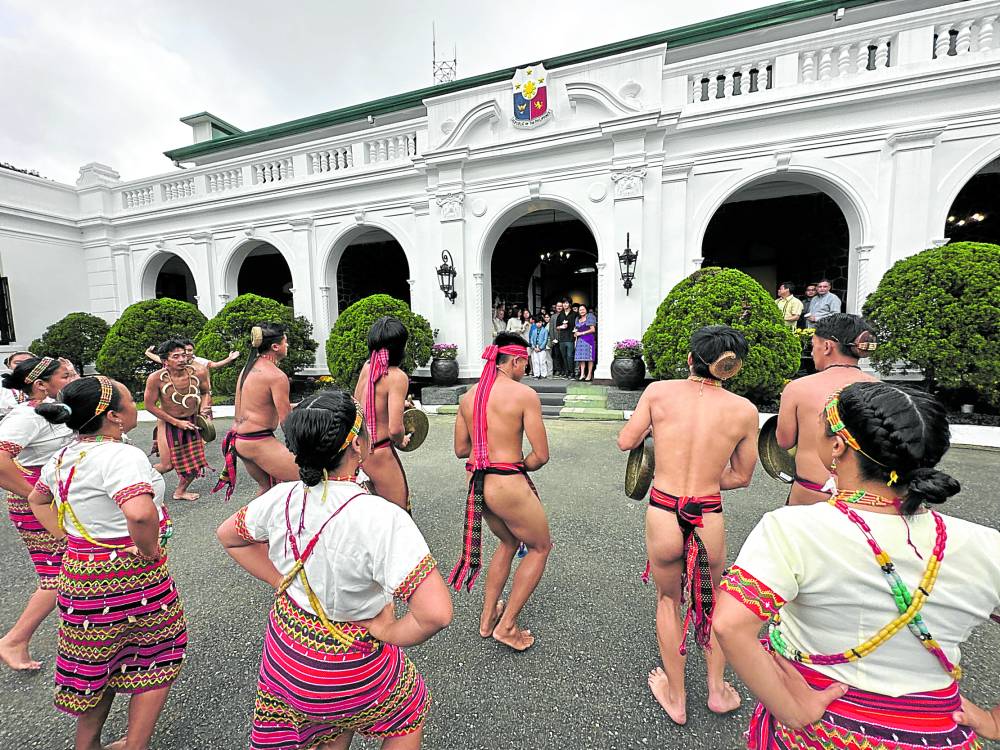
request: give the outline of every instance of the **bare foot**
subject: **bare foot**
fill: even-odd
[[[0,639],[0,659],[8,668],[18,671],[35,671],[40,669],[42,665],[39,661],[32,659],[29,652],[27,643],[21,644],[8,644],[5,639]]]
[[[493,614],[489,619],[485,621],[481,618],[480,635],[485,638],[490,638],[502,614],[504,608],[504,604],[503,600],[498,600]]]
[[[671,697],[668,678],[662,667],[657,667],[649,673],[648,682],[651,691],[658,702],[673,722],[679,725],[686,725],[686,695],[676,699]]]
[[[708,708],[713,712],[717,714],[726,714],[739,708],[741,704],[741,698],[737,692],[730,683],[724,682],[722,691],[720,695],[710,695],[707,702]]]
[[[531,631],[527,629],[520,629],[515,625],[508,628],[504,628],[498,623],[492,633],[492,637],[499,642],[517,651],[522,652],[531,647],[536,639],[531,635]]]
[[[105,747],[104,750],[125,750],[127,737],[123,737],[113,742]]]
[[[199,493],[189,492],[173,495],[173,500],[195,501],[199,499],[200,495]]]

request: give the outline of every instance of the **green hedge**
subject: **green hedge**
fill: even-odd
[[[274,322],[284,324],[288,340],[288,356],[278,365],[289,377],[301,370],[314,364],[317,344],[312,338],[312,325],[306,318],[294,315],[292,309],[272,299],[253,294],[243,294],[230,301],[204,327],[195,340],[196,355],[215,361],[225,358],[232,350],[238,350],[241,356],[233,365],[212,372],[212,392],[231,395],[235,393],[236,381],[250,350],[250,332],[252,327],[261,323]]]
[[[84,312],[75,312],[69,314],[59,321],[49,326],[41,337],[31,343],[29,350],[39,356],[64,357],[72,361],[78,372],[82,374],[84,366],[95,362],[110,327],[103,318]]]
[[[433,341],[433,335],[428,321],[420,315],[413,313],[405,302],[384,294],[377,294],[359,300],[341,313],[331,331],[326,346],[328,367],[333,380],[345,389],[353,390],[360,372],[368,357],[367,336],[371,325],[382,316],[392,315],[401,321],[409,333],[402,369],[409,373],[428,362]]]
[[[691,333],[701,327],[708,325],[728,325],[742,332],[747,338],[749,352],[740,373],[726,384],[730,390],[758,401],[777,399],[786,381],[800,366],[801,346],[795,334],[785,326],[778,307],[760,284],[746,274],[735,269],[709,267],[699,270],[676,285],[660,305],[653,322],[643,335],[647,363],[652,374],[663,379],[685,377],[689,371],[687,361]]]
[[[146,376],[159,367],[145,357],[144,352],[149,345],[157,345],[169,338],[195,338],[206,323],[206,318],[193,304],[168,298],[139,301],[125,309],[119,319],[112,325],[96,358],[96,367],[99,372],[123,382],[135,395],[143,392]]]
[[[896,262],[882,278],[876,291],[869,296],[864,306],[864,314],[877,333],[879,344],[871,362],[882,374],[888,374],[895,365],[902,363],[921,367],[933,390],[971,390],[994,407],[1000,406],[1000,337],[997,332],[1000,321],[1000,246],[986,243],[963,242],[926,250]]]

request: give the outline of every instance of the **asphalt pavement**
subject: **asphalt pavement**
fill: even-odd
[[[470,593],[454,594],[455,616],[452,626],[421,646],[408,650],[432,690],[434,702],[425,732],[424,747],[435,750],[506,749],[739,748],[754,704],[745,688],[731,675],[745,702],[742,708],[725,719],[707,711],[703,659],[695,652],[688,664],[688,725],[674,727],[647,690],[646,675],[658,662],[654,630],[654,595],[639,579],[645,562],[642,504],[627,500],[622,489],[624,459],[613,443],[622,423],[583,423],[547,420],[552,459],[534,478],[549,516],[555,546],[545,575],[520,620],[538,637],[534,647],[521,655],[477,634],[483,582]],[[170,694],[151,746],[156,750],[246,748],[270,591],[235,566],[213,535],[218,524],[253,496],[256,487],[241,469],[239,489],[230,504],[209,493],[215,475],[194,484],[203,495],[198,502],[169,504],[175,527],[169,564],[182,596],[191,630],[186,666]],[[466,486],[463,465],[450,451],[454,417],[433,415],[426,445],[403,458],[413,495],[414,515],[444,573],[449,572],[459,553]],[[72,748],[74,721],[52,708],[57,615],[45,621],[33,644],[33,655],[44,662],[40,674],[0,673],[0,748]],[[946,513],[995,526],[1000,508],[996,482],[997,452],[955,448],[942,465],[963,483],[963,492],[948,503]],[[1000,701],[1000,628],[985,626],[975,632],[963,651],[963,694],[991,707]],[[750,489],[726,493],[726,519],[730,560],[762,513],[782,505],[787,489],[758,470]],[[0,559],[5,561],[0,610],[0,629],[10,628],[35,582],[27,557],[11,525],[4,520],[0,534]],[[109,742],[124,732],[127,697],[117,698],[104,738]],[[141,446],[150,444],[151,425],[141,424],[130,436]],[[218,441],[209,447],[209,459],[217,470],[222,465]],[[377,742],[355,740],[354,748],[377,748]],[[496,541],[487,533],[486,554],[491,553]],[[229,425],[219,420],[220,436]],[[168,494],[176,482],[168,475]]]

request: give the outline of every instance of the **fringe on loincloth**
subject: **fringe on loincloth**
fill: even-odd
[[[291,750],[311,748],[334,739],[345,730],[381,738],[407,734],[417,730],[425,720],[430,703],[430,695],[419,672],[401,648],[372,639],[365,628],[349,623],[335,623],[354,639],[350,646],[333,637],[318,617],[299,608],[287,594],[276,598],[269,617],[259,675],[250,746],[254,750]]]

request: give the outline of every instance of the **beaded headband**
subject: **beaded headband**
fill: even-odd
[[[114,391],[114,385],[111,379],[102,375],[88,376],[97,380],[100,386],[100,392],[99,399],[94,414],[77,429],[81,429],[94,420],[100,417],[108,408],[112,399]],[[70,408],[67,404],[65,408]]]
[[[830,398],[825,407],[825,413],[826,419],[832,432],[839,435],[851,448],[883,468],[889,468],[886,464],[876,459],[864,451],[856,439],[847,428],[839,414],[839,399],[840,391],[836,391]],[[887,486],[891,486],[898,481],[898,473],[894,470],[890,470]]]
[[[25,384],[30,385],[41,376],[41,375],[55,360],[50,357],[42,357],[41,359],[25,378]]]
[[[337,452],[338,454],[344,451],[356,437],[360,434],[361,428],[364,422],[364,413],[362,408],[358,402],[354,399],[354,404],[356,411],[355,421],[351,429]]]
[[[252,347],[256,349],[260,347],[263,342],[263,329],[259,326],[252,326],[250,334],[250,342]]]

